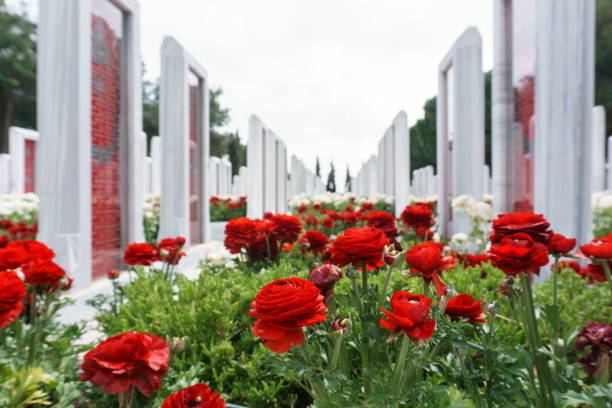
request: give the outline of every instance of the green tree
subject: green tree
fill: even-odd
[[[320,163],[318,155],[316,158],[315,172],[315,176],[319,177],[321,176],[320,171]]]
[[[326,191],[333,192],[337,191],[336,190],[335,173],[335,168],[333,162],[331,162],[330,165],[330,171],[328,175],[326,189]]]
[[[345,189],[345,191],[350,192],[351,192],[350,185],[351,178],[348,164],[347,163],[346,170]]]
[[[12,12],[7,8],[4,0],[0,0],[0,136],[0,152],[8,152],[8,129],[12,125],[30,128],[36,128],[36,26],[28,19],[26,15]]]
[[[155,80],[154,82],[144,79],[145,69],[144,63],[142,63],[142,77],[143,75],[142,83],[143,123],[143,130],[146,134],[150,142],[151,137],[159,135],[159,79]]]

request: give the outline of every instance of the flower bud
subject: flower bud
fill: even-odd
[[[166,259],[168,257],[169,253],[170,252],[166,249],[161,249],[160,251],[160,255],[162,259]]]
[[[112,280],[116,279],[119,277],[120,271],[116,270],[111,270],[107,272],[107,277]]]
[[[311,273],[309,279],[321,292],[326,298],[331,295],[333,295],[333,288],[338,280],[341,278],[343,274],[342,270],[335,265],[331,264],[324,264],[315,267]]]
[[[397,251],[393,250],[387,251],[389,250],[385,250],[383,256],[383,260],[386,264],[390,266],[394,264],[397,255]],[[387,249],[386,246],[385,249]]]
[[[332,326],[333,330],[337,333],[342,334],[342,335],[346,333],[346,329],[348,324],[348,319],[346,318],[342,318],[338,317],[333,321]]]

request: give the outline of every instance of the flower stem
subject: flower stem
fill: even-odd
[[[557,279],[559,263],[559,256],[555,256],[554,266],[553,271],[553,285],[552,294],[553,306],[556,307],[557,303]]]
[[[612,294],[612,275],[608,261],[609,260],[606,260],[603,262],[603,266],[606,276],[610,292],[611,296]]]
[[[362,271],[362,287],[364,295],[367,294],[368,286],[367,264],[367,263],[364,262],[362,265],[361,269]]]
[[[380,307],[384,303],[390,280],[394,267],[395,266],[391,265],[388,268],[387,276],[386,276],[385,280],[381,293],[380,292],[379,302],[378,306]]]
[[[542,359],[539,350],[541,347],[541,341],[539,335],[533,302],[530,277],[528,272],[524,272],[520,274],[522,289],[523,305],[524,311],[525,327],[529,341],[530,350],[536,367],[539,384],[539,390],[541,394],[541,403],[543,407],[555,407],[554,399],[552,392],[553,387],[551,381],[552,379],[550,371],[546,361]]]
[[[396,390],[401,389],[401,380],[403,376],[403,372],[406,360],[408,348],[410,341],[409,336],[404,333],[402,337],[402,342],[400,350],[394,372],[394,378],[393,389]]]
[[[366,328],[363,301],[360,294],[359,288],[356,277],[351,279],[352,282],[354,295],[357,306],[359,311],[360,323],[362,331],[364,347],[361,351],[362,361],[362,366],[365,370],[368,364],[368,349],[367,351],[368,343]]]
[[[37,302],[37,295],[35,287],[31,294],[30,309],[29,308],[30,316],[30,323],[32,330],[30,334],[30,341],[26,363],[26,367],[31,367],[35,359],[36,351],[36,344],[37,322],[36,316]]]
[[[342,333],[333,333],[336,337],[334,344],[334,347],[332,352],[332,356],[330,364],[330,369],[335,369],[338,359],[342,342],[343,337]]]
[[[552,343],[554,354],[557,355],[557,340],[559,336],[560,323],[559,319],[559,315],[557,307],[557,291],[558,283],[559,261],[559,257],[557,254],[554,258],[553,277],[553,285],[552,294],[553,310],[554,316],[552,317],[553,323],[553,330]]]

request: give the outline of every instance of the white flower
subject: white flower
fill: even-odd
[[[612,195],[606,195],[602,197],[599,203],[599,208],[604,210],[607,209],[612,208]]]
[[[434,233],[433,240],[433,241],[437,243],[440,242],[440,235],[438,233]]]
[[[469,237],[464,233],[457,233],[452,236],[451,241],[455,244],[459,246],[469,245]]]
[[[452,208],[459,211],[465,211],[467,212],[475,203],[475,202],[474,198],[469,195],[464,194],[456,197],[452,200],[451,205]]]
[[[468,210],[468,215],[473,219],[479,222],[487,223],[493,221],[493,208],[489,203],[485,202],[479,202],[472,205]]]
[[[477,238],[475,241],[476,245],[481,246],[483,244],[483,240],[481,238]]]
[[[493,196],[490,194],[483,194],[483,201],[490,203],[494,202],[493,201]]]

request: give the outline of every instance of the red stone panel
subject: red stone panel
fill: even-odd
[[[534,194],[533,190],[534,180],[534,170],[533,155],[535,131],[535,69],[536,47],[535,14],[535,0],[513,0],[512,20],[513,34],[513,81],[515,106],[514,121],[515,177],[514,211],[533,211]]]
[[[36,142],[33,140],[25,140],[25,170],[24,168],[25,176],[25,192],[35,192],[35,172]]]
[[[121,265],[121,250],[120,147],[121,78],[122,12],[108,0],[92,0],[92,49],[91,128],[92,152],[92,273],[94,278],[102,276],[111,269],[118,269]]]
[[[199,171],[198,146],[198,117],[197,106],[198,108],[197,97],[198,89],[197,85],[190,85],[189,90],[189,104],[190,108],[189,123],[189,149],[190,161],[189,165],[190,221],[190,241],[193,243],[201,242],[199,225],[200,211],[197,210],[201,204],[198,182],[200,178]]]

